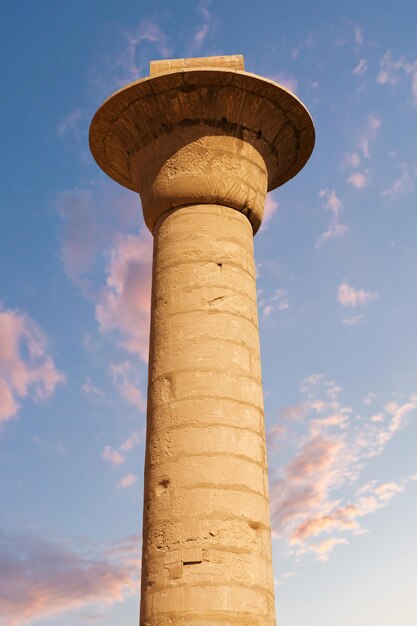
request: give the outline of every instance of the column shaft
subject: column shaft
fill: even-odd
[[[167,212],[159,219],[154,234],[154,251],[148,401],[143,540],[141,626],[213,625],[273,626],[275,622],[266,457],[252,228],[246,216],[231,208],[215,205],[194,205]]]

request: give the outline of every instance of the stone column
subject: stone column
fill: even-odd
[[[154,235],[154,253],[149,367],[142,566],[141,626],[215,625],[268,626],[275,624],[267,471],[253,245],[253,235],[261,223],[266,192],[295,175],[308,159],[314,143],[314,131],[308,112],[294,96],[276,84],[243,71],[243,58],[239,56],[152,62],[150,78],[132,84],[111,97],[94,116],[90,133],[91,150],[101,167],[121,184],[139,191],[146,223]]]

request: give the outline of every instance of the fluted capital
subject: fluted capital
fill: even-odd
[[[314,128],[309,113],[301,102],[285,88],[273,82],[239,69],[238,57],[220,57],[224,61],[205,59],[163,61],[162,65],[155,65],[151,76],[131,84],[111,96],[97,111],[90,128],[90,146],[95,159],[105,172],[121,184],[140,193],[146,223],[152,232],[159,217],[167,210],[197,203],[229,206],[246,214],[256,232],[261,222],[266,192],[286,182],[302,168],[310,156],[314,143]]]

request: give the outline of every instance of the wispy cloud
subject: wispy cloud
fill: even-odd
[[[363,534],[362,519],[388,505],[396,495],[402,492],[413,477],[381,482],[375,479],[363,485],[358,484],[362,472],[370,459],[383,453],[391,438],[401,429],[405,427],[409,416],[417,411],[417,394],[412,394],[409,399],[402,402],[394,401],[387,403],[381,410],[381,419],[375,420],[363,417],[341,402],[340,397],[343,390],[331,380],[321,375],[314,375],[302,382],[303,401],[293,411],[284,409],[279,413],[280,419],[273,428],[283,425],[286,436],[286,450],[292,450],[292,456],[285,465],[280,467],[280,476],[271,484],[271,512],[275,536],[287,541],[291,553],[298,559],[312,552],[318,560],[326,560],[335,546],[348,544],[347,534]],[[270,449],[271,465],[276,448],[273,444]]]
[[[341,202],[335,190],[323,189],[319,193],[319,197],[324,199],[325,203],[324,205],[331,213],[330,223],[327,229],[320,237],[316,243],[316,248],[318,248],[325,242],[334,238],[341,237],[346,233],[348,229],[346,225],[340,223],[340,214],[342,206]]]
[[[102,458],[109,461],[114,465],[119,465],[125,463],[126,459],[119,451],[115,449],[110,446],[105,446],[102,454]]]
[[[83,113],[80,108],[76,108],[66,116],[61,121],[58,126],[57,131],[59,136],[63,137],[69,134],[73,134],[78,141],[80,141],[82,137],[81,129],[80,126],[83,119]]]
[[[370,145],[372,141],[376,138],[378,131],[381,125],[381,119],[373,115],[368,115],[367,123],[359,138],[357,145],[358,149],[362,152],[363,157],[370,159]]]
[[[363,289],[356,290],[355,288],[351,286],[344,280],[339,286],[338,291],[338,295],[337,299],[339,303],[346,307],[356,307],[359,305],[364,305],[378,298],[378,293],[374,292],[370,292]]]
[[[302,41],[292,50],[291,55],[293,59],[297,59],[302,51],[311,49],[312,48],[314,43],[314,38],[313,33],[311,30]]]
[[[125,30],[120,34],[117,46],[112,52],[97,56],[94,65],[90,70],[90,78],[91,86],[97,94],[109,94],[127,84],[137,80],[142,76],[149,73],[149,59],[160,57],[165,58],[170,56],[171,48],[168,39],[159,22],[155,19],[145,18],[129,30]],[[116,32],[113,39],[117,41]]]
[[[120,363],[112,363],[110,366],[110,370],[113,382],[119,391],[120,394],[127,403],[137,407],[140,411],[144,411],[146,408],[146,401],[140,389],[140,380],[139,371],[128,360]]]
[[[352,326],[356,325],[361,322],[364,318],[364,314],[360,314],[355,316],[350,316],[343,318],[342,323],[347,326]]]
[[[290,91],[296,92],[298,85],[297,79],[293,75],[286,72],[279,72],[269,77],[274,81],[281,85]]]
[[[117,234],[130,231],[138,224],[138,201],[134,194],[110,182],[100,182],[94,181],[90,187],[65,191],[58,193],[55,200],[55,207],[61,219],[61,252],[63,264],[68,277],[86,293],[91,296],[93,290],[90,279],[97,267],[98,262],[112,245]]]
[[[368,68],[368,65],[366,59],[360,59],[360,60],[353,70],[352,73],[357,76],[361,76],[365,74]]]
[[[368,177],[366,172],[353,172],[347,179],[349,183],[357,189],[361,189],[367,186],[368,182]]]
[[[210,9],[210,5],[211,3],[207,0],[206,0],[199,3],[198,8],[198,12],[200,16],[201,20],[200,24],[197,26],[196,30],[192,39],[192,50],[195,51],[199,50],[203,45],[208,37],[212,28],[213,22],[213,18]]]
[[[52,395],[57,385],[65,381],[65,376],[56,369],[53,360],[48,351],[48,342],[45,334],[32,318],[15,310],[4,309],[0,304],[0,422],[8,420],[16,416],[22,399],[29,397],[38,402],[43,400]]]
[[[296,420],[288,420],[284,411],[279,413],[280,419],[274,426],[285,426],[281,434],[286,437],[286,451],[292,451],[290,459],[279,471],[280,475],[271,485],[271,513],[275,535],[286,541],[290,551],[298,560],[311,552],[318,560],[326,560],[329,554],[337,545],[347,545],[349,535],[363,533],[362,519],[388,505],[394,497],[403,491],[411,478],[385,481],[374,480],[363,485],[359,483],[362,472],[371,459],[383,453],[393,435],[406,426],[409,416],[417,411],[417,394],[412,394],[408,400],[390,402],[380,409],[381,419],[373,420],[362,415],[341,402],[342,389],[333,381],[321,375],[315,375],[302,382],[303,398],[299,405],[303,409],[295,412]],[[274,445],[270,449],[270,462],[273,468],[275,449]]]
[[[126,461],[126,453],[131,450],[141,442],[143,438],[141,434],[135,431],[130,434],[117,448],[110,446],[105,446],[102,453],[102,458],[109,461],[112,465],[116,466],[124,464]]]
[[[134,484],[135,484],[137,480],[137,476],[134,474],[130,473],[125,476],[117,483],[116,487],[119,488],[125,489],[130,487]]]
[[[271,219],[279,208],[279,203],[277,199],[269,192],[266,197],[264,208],[263,218],[261,228],[261,232],[266,229]]]
[[[402,171],[399,177],[388,187],[381,192],[381,195],[387,197],[392,200],[396,199],[399,197],[409,195],[413,191],[414,187],[414,182],[413,177],[411,173],[411,168],[405,163],[400,166]]]
[[[143,230],[139,236],[129,235],[117,237],[116,243],[110,254],[110,259],[107,269],[107,283],[98,300],[96,308],[96,316],[99,323],[100,331],[104,333],[115,330],[122,334],[124,347],[131,353],[138,353],[146,363],[148,359],[148,349],[150,318],[151,279],[152,249],[152,239],[149,233]]]
[[[259,301],[259,307],[262,312],[264,318],[270,317],[274,311],[285,311],[289,309],[288,298],[286,290],[282,288],[279,288],[274,291],[270,297],[262,297]]]
[[[6,626],[23,626],[36,620],[47,619],[68,611],[96,605],[101,608],[124,600],[138,591],[138,579],[139,567],[137,561],[137,540],[129,540],[129,551],[123,555],[117,549],[106,553],[92,545],[84,544],[82,548],[71,546],[68,541],[54,542],[29,533],[9,533],[2,531],[0,535],[0,560],[1,614]]]
[[[376,80],[380,84],[396,85],[404,76],[410,80],[413,103],[417,106],[417,60],[411,61],[407,61],[403,56],[394,62],[391,50],[388,50],[381,59],[380,64],[380,70]]]

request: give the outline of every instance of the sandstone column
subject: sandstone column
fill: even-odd
[[[314,146],[314,130],[309,114],[296,97],[277,84],[244,71],[241,56],[151,62],[151,76],[130,85],[113,95],[96,113],[90,129],[90,147],[99,165],[119,183],[140,193],[145,220],[154,237],[154,247],[142,561],[141,626],[205,626],[272,626],[275,622],[266,457],[253,245],[253,236],[261,223],[266,192],[286,182],[304,166]]]

